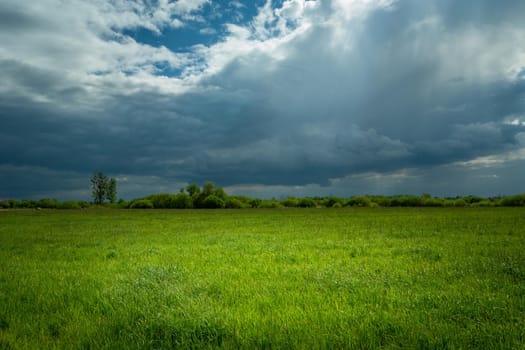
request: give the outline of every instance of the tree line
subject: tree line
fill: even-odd
[[[366,195],[362,196],[340,197],[335,196],[323,197],[318,196],[297,198],[292,196],[280,199],[261,199],[242,196],[231,196],[226,193],[223,188],[216,186],[211,182],[207,182],[202,186],[191,184],[181,189],[176,193],[161,193],[126,201],[122,199],[116,201],[116,193],[117,185],[115,179],[97,174],[92,179],[92,202],[82,201],[67,201],[61,202],[55,199],[25,200],[16,200],[12,199],[0,200],[0,209],[20,208],[77,209],[101,206],[110,208],[133,209],[216,209],[271,208],[308,208],[381,207],[489,207],[512,206],[525,206],[525,194],[485,198],[479,196],[445,197],[435,197],[428,194],[419,195],[404,195],[388,196]]]
[[[215,209],[225,208],[232,209],[255,208],[328,208],[361,207],[373,208],[378,207],[488,207],[515,206],[525,206],[525,194],[509,196],[487,198],[478,196],[448,197],[435,197],[425,194],[420,196],[414,195],[379,196],[375,195],[353,196],[347,198],[334,196],[324,197],[305,197],[299,198],[291,196],[283,199],[261,199],[242,196],[229,196],[220,187],[214,188],[212,183],[206,183],[201,190],[197,185],[192,184],[189,192],[187,188],[176,194],[165,193],[152,195],[127,202],[120,202],[120,208],[139,209],[198,209],[202,208]]]
[[[429,194],[415,195],[379,196],[375,195],[353,196],[347,198],[334,196],[324,197],[305,197],[299,198],[291,196],[281,199],[261,199],[242,196],[230,196],[220,187],[211,182],[205,182],[202,187],[194,183],[180,189],[178,193],[165,193],[155,194],[127,201],[121,199],[117,201],[117,180],[100,171],[94,173],[90,179],[91,185],[92,202],[82,201],[65,201],[61,202],[55,199],[44,198],[39,200],[22,200],[8,199],[0,200],[0,209],[36,209],[40,208],[51,209],[80,209],[98,206],[126,209],[210,209],[277,208],[331,208],[354,207],[485,207],[512,206],[525,206],[525,194],[510,196],[502,196],[486,198],[478,196],[448,197],[434,197]]]

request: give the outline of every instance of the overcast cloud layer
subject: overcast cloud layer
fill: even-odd
[[[493,195],[525,192],[525,2],[521,0],[487,0],[465,1],[441,0],[287,0],[283,1],[147,0],[2,0],[0,8],[0,198],[90,198],[89,177],[97,169],[119,179],[119,196],[128,199],[151,193],[174,192],[188,183],[210,180],[234,193],[260,196],[382,194],[430,192],[435,195]]]

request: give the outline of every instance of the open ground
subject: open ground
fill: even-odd
[[[0,211],[0,349],[72,348],[123,349],[156,348],[266,348],[445,349],[517,349],[525,345],[525,208],[452,208],[358,209],[207,210],[197,211],[159,210],[141,211],[111,210],[33,211]]]

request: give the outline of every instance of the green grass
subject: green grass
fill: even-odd
[[[106,210],[66,211],[0,211],[0,349],[122,349],[177,348],[366,349],[525,349],[525,208],[480,209],[379,209],[192,211],[128,211]]]

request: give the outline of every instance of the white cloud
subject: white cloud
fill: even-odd
[[[444,80],[462,77],[470,82],[477,81],[486,81],[515,80],[525,64],[525,49],[512,43],[525,42],[525,28],[517,28],[512,25],[505,25],[496,27],[467,27],[447,34],[437,42],[437,52],[441,59],[441,75]]]
[[[515,126],[525,126],[525,115],[518,115],[514,114],[508,116],[503,119],[503,124]]]
[[[234,7],[238,9],[245,8],[246,6],[242,3],[240,1],[234,0],[229,2],[229,6]]]
[[[22,6],[14,0],[6,0],[10,6],[46,23],[47,30],[38,29],[21,31],[15,36],[11,33],[0,34],[0,58],[20,60],[38,68],[64,70],[76,79],[86,79],[84,75],[99,72],[113,73],[124,72],[132,79],[149,76],[147,80],[155,80],[156,66],[161,63],[183,71],[184,80],[173,78],[172,85],[183,84],[186,88],[172,87],[174,92],[187,91],[188,82],[198,83],[203,78],[219,73],[229,64],[239,58],[249,63],[255,56],[264,55],[271,67],[272,60],[281,61],[286,60],[300,41],[303,46],[314,28],[327,30],[332,33],[330,46],[326,45],[335,60],[345,60],[352,54],[344,50],[351,48],[356,35],[360,35],[354,21],[363,21],[373,10],[395,10],[396,2],[392,0],[334,0],[330,2],[331,11],[318,1],[285,0],[280,8],[273,8],[272,1],[268,0],[250,24],[242,25],[226,24],[229,34],[220,42],[209,47],[196,46],[193,53],[175,53],[163,47],[157,48],[140,44],[118,32],[123,29],[146,28],[159,34],[166,25],[178,28],[185,25],[185,20],[200,20],[198,13],[205,5],[210,4],[210,0],[160,0],[155,7],[138,0],[108,2],[101,0],[91,1],[73,0],[66,2],[55,0],[43,0],[31,6]],[[444,81],[461,77],[494,81],[515,77],[525,67],[525,51],[513,43],[525,41],[525,30],[514,26],[480,27],[469,26],[448,32],[439,15],[431,15],[415,21],[410,25],[403,44],[411,47],[398,46],[397,50],[416,50],[416,55],[426,55],[433,60],[439,59],[440,75]],[[58,9],[61,14],[61,22],[50,20]],[[214,30],[208,27],[201,29],[201,33],[212,35]],[[260,67],[252,66],[254,72]],[[236,7],[241,3],[231,3]]]
[[[57,73],[63,85],[82,86],[91,93],[83,98],[94,101],[98,100],[94,95],[107,95],[112,86],[120,92],[130,93],[137,89],[159,89],[165,92],[180,93],[188,90],[188,84],[178,78],[168,79],[158,75],[158,65],[166,65],[174,69],[183,69],[195,60],[190,53],[175,53],[162,46],[156,47],[138,43],[129,37],[121,34],[120,30],[127,28],[131,29],[141,27],[158,32],[165,26],[179,27],[184,24],[181,20],[172,17],[174,13],[188,13],[201,7],[205,2],[179,4],[160,1],[157,8],[147,7],[142,1],[117,1],[113,2],[99,1],[90,2],[75,0],[64,2],[53,0],[43,0],[35,6],[23,7],[13,2],[13,8],[31,21],[40,24],[17,30],[14,36],[10,30],[0,32],[0,59],[16,61],[30,68]],[[60,11],[61,21],[53,21],[56,11]],[[59,105],[69,101],[54,100]],[[10,90],[19,89],[15,86],[9,86]],[[53,101],[47,96],[48,103]],[[34,97],[41,100],[43,96]]]
[[[363,17],[372,10],[379,9],[388,9],[394,4],[396,0],[332,0],[332,7],[336,15],[342,17],[346,20]]]
[[[267,199],[272,198],[282,199],[290,196],[301,197],[317,195],[329,195],[329,190],[317,184],[310,184],[298,186],[268,185],[258,184],[248,184],[223,187],[224,189],[229,195],[243,195],[255,198],[262,198]]]
[[[251,32],[246,28],[245,27],[233,24],[226,24],[227,31],[236,39],[246,40],[249,39]]]
[[[171,8],[176,14],[183,15],[191,13],[200,10],[206,4],[211,3],[211,0],[179,0],[173,3],[173,2],[168,4],[168,0],[164,0],[161,2],[167,3],[166,7]]]
[[[496,26],[492,24],[478,23],[474,24],[468,23],[451,28],[447,23],[447,19],[438,14],[433,14],[420,19],[412,21],[411,25],[407,28],[404,42],[413,53],[430,60],[435,58],[439,64],[439,76],[442,81],[460,81],[464,83],[495,82],[503,80],[515,80],[525,65],[525,49],[513,43],[525,41],[525,28],[509,23],[502,23]]]
[[[184,21],[183,23],[180,19],[176,18],[171,21],[171,27],[175,28],[179,28],[184,27]]]
[[[509,151],[502,153],[492,155],[477,157],[468,161],[456,162],[453,164],[455,165],[472,169],[503,167],[507,163],[512,162],[521,161],[525,160],[525,147]],[[522,133],[518,136],[525,141],[525,133]],[[522,146],[525,146],[525,142],[522,142]]]
[[[217,32],[214,28],[208,27],[198,30],[200,34],[209,35],[213,35],[217,34]]]

